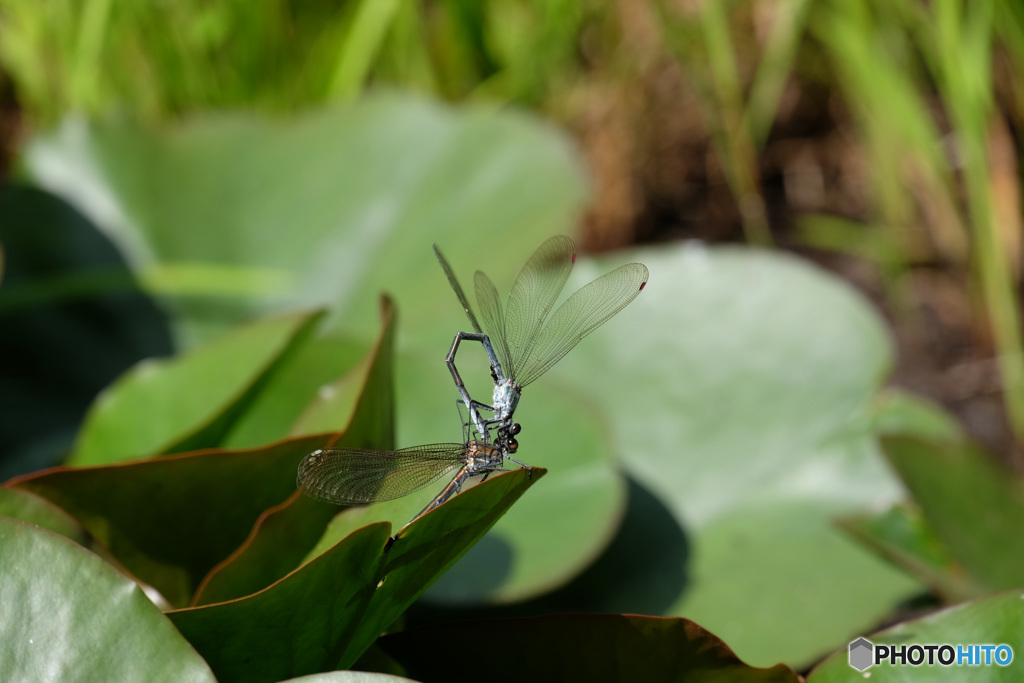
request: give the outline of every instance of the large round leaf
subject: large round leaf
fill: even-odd
[[[834,278],[795,259],[775,253],[733,248],[712,249],[682,245],[633,255],[648,265],[652,278],[641,296],[593,340],[585,341],[551,373],[584,386],[592,399],[607,408],[615,447],[638,482],[667,504],[689,537],[691,583],[668,613],[687,616],[719,634],[746,661],[763,665],[777,661],[804,662],[882,617],[896,600],[916,588],[916,584],[848,541],[831,521],[841,513],[893,502],[901,490],[878,457],[867,408],[891,362],[890,346],[881,322],[860,297]],[[583,265],[579,282],[611,267]],[[663,539],[651,536],[647,543],[660,547]]]
[[[61,536],[0,515],[0,677],[4,680],[213,681],[213,675],[202,659],[136,585],[93,554]]]
[[[454,247],[475,232],[474,246],[501,245],[509,269],[518,267],[534,244],[567,221],[580,208],[584,187],[579,165],[565,140],[526,116],[482,107],[456,112],[421,98],[385,93],[344,106],[312,111],[290,119],[224,114],[192,119],[183,125],[156,129],[135,128],[120,120],[109,124],[75,121],[27,145],[26,166],[41,184],[71,199],[114,237],[152,288],[180,296],[173,299],[186,338],[205,336],[254,311],[287,302],[333,307],[348,331],[373,329],[373,293],[384,289],[394,295],[412,330],[430,322],[438,309],[440,287],[425,287],[436,275],[430,245],[435,241]],[[510,234],[522,243],[508,250]]]

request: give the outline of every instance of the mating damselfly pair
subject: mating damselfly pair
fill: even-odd
[[[463,442],[423,445],[392,451],[361,449],[321,449],[307,455],[300,464],[297,484],[308,496],[339,505],[363,505],[403,497],[455,471],[455,477],[413,520],[454,496],[469,478],[502,470],[506,459],[528,468],[512,456],[518,449],[517,435],[522,429],[513,419],[523,388],[540,377],[588,334],[624,308],[645,287],[649,270],[641,263],[626,264],[582,287],[548,315],[569,277],[577,254],[571,238],[556,235],[543,243],[526,263],[514,281],[504,307],[491,279],[479,270],[474,275],[474,288],[479,320],[447,260],[435,245],[437,258],[474,331],[457,333],[445,360],[468,415],[463,421]],[[472,399],[454,362],[461,341],[480,341],[487,355],[494,388],[490,404]]]

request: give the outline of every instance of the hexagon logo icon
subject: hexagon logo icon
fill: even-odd
[[[849,644],[849,665],[859,671],[863,671],[873,665],[873,644],[865,638],[861,637]]]

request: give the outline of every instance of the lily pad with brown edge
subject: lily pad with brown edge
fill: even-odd
[[[12,485],[31,490],[56,503],[75,517],[135,575],[156,588],[173,605],[186,606],[208,572],[231,555],[253,532],[253,527],[266,511],[285,502],[295,491],[295,477],[299,461],[311,451],[335,444],[340,435],[336,432],[291,438],[268,446],[233,451],[209,450],[120,465],[78,469],[60,468],[14,480]],[[363,383],[350,388],[357,396],[355,412],[349,422],[350,438],[371,445],[387,445],[393,440],[391,361],[393,306],[386,297],[381,303],[385,324]],[[255,591],[293,569],[314,544],[334,511],[331,505],[303,505],[304,515],[275,551],[278,559],[246,584]]]
[[[769,668],[754,668],[741,661],[723,641],[688,619],[611,614],[567,614],[528,618],[484,620],[431,625],[383,636],[377,644],[401,665],[411,678],[425,682],[558,680],[563,681],[684,681],[688,683],[797,683],[802,679],[782,663]]]
[[[488,530],[501,515],[545,472],[536,469],[531,473],[521,469],[494,477],[454,497],[404,529],[388,548],[389,523],[376,523],[354,531],[325,552],[262,591],[237,600],[168,612],[168,616],[211,666],[220,680],[270,681],[337,668],[348,668],[409,605],[446,569]]]
[[[264,588],[299,566],[339,508],[304,496],[298,491],[285,501],[261,515],[245,542],[206,576],[192,600],[193,605],[221,602],[243,596]],[[393,302],[387,297],[381,297],[383,328],[376,346],[366,358],[343,377],[330,385],[329,397],[317,395],[304,412],[307,417],[298,421],[304,428],[345,429],[339,437],[327,445],[334,447],[389,449],[394,447],[394,411],[393,352],[396,315]]]
[[[138,578],[156,588],[172,605],[186,606],[203,577],[244,541],[261,513],[293,495],[296,466],[306,454],[331,442],[337,435],[325,434],[285,440],[262,448],[239,451],[208,450],[118,465],[83,468],[56,468],[12,480],[8,485],[27,490],[48,499],[68,512]]]
[[[0,486],[0,515],[16,519],[46,529],[84,546],[91,539],[85,529],[72,517],[63,510],[44,498],[25,490]]]
[[[345,646],[360,628],[378,580],[376,576],[380,557],[390,534],[390,525],[382,523],[365,527],[355,532],[324,554],[262,591],[238,600],[168,612],[168,616],[182,634],[204,657],[222,683],[230,681],[274,681],[333,669]]]
[[[456,496],[444,504],[407,525],[398,532],[382,566],[380,587],[374,595],[368,615],[374,625],[362,631],[346,650],[341,662],[344,669],[352,664],[381,632],[388,627],[433,583],[457,562],[506,513],[525,491],[547,473],[542,467],[501,473]]]

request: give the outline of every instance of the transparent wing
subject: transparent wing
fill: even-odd
[[[621,310],[637,296],[647,282],[649,276],[648,269],[641,263],[632,263],[623,266],[593,281],[576,292],[557,309],[538,336],[528,356],[521,364],[515,379],[520,386],[524,387],[540,377],[587,335]]]
[[[512,367],[505,372],[522,386],[520,379],[523,363],[530,355],[546,317],[567,281],[575,259],[575,247],[571,239],[562,234],[547,239],[528,260],[518,275],[511,288],[505,314],[505,341],[508,347]]]
[[[451,287],[454,291],[460,303],[464,309],[469,319],[474,330],[479,333],[483,332],[463,290],[455,275],[453,270],[444,256],[436,244],[433,247],[436,257],[442,268],[446,276]]]
[[[393,451],[384,451],[361,449],[325,449],[312,452],[303,458],[298,470],[297,485],[306,495],[327,502],[344,505],[363,505],[402,497],[433,482],[462,465],[466,456],[466,444],[445,443],[419,446]]]
[[[511,363],[510,350],[505,337],[505,321],[500,300],[496,289],[492,281],[482,271],[476,271],[474,279],[476,297],[486,333],[497,356],[506,377],[514,377],[514,369]]]

